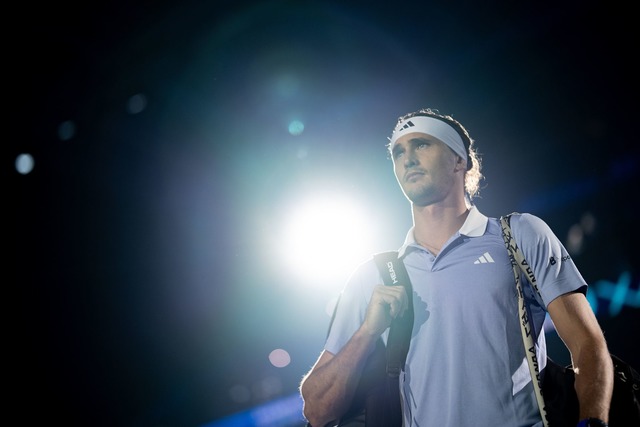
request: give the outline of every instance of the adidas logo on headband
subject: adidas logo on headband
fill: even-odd
[[[410,121],[407,121],[407,122],[402,128],[398,129],[398,131],[407,129],[411,127],[412,127],[416,126]]]
[[[401,126],[394,131],[390,140],[390,148],[394,145],[401,136],[414,132],[421,133],[433,136],[448,146],[458,155],[467,162],[468,158],[467,150],[459,133],[447,122],[436,118],[423,116],[415,116],[407,120],[396,125]]]

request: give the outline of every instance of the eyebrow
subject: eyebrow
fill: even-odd
[[[434,142],[434,140],[435,138],[427,136],[420,136],[422,137],[417,137],[411,138],[408,142],[412,144],[414,144],[424,142]]]
[[[436,142],[437,138],[427,135],[423,135],[425,136],[420,136],[414,137],[408,140],[407,145],[414,146],[421,143],[427,143],[432,144]],[[403,152],[404,148],[400,144],[396,143],[392,149],[391,153],[394,158],[398,154]]]
[[[413,146],[418,144],[427,142],[428,143],[433,143],[436,139],[428,136],[421,136],[419,137],[415,137],[408,140],[407,143],[408,145]],[[397,142],[394,147],[394,149],[400,145]]]

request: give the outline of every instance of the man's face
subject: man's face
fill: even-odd
[[[452,195],[455,188],[457,164],[458,157],[450,148],[435,137],[422,133],[410,133],[398,139],[392,149],[392,155],[395,175],[406,197],[415,205],[424,206],[444,200],[447,196]]]

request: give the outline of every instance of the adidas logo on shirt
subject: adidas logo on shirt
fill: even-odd
[[[490,252],[485,252],[484,254],[477,259],[474,263],[475,264],[493,263],[495,262],[489,253]]]

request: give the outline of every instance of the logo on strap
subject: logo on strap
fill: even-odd
[[[394,284],[398,283],[396,273],[393,267],[393,264],[390,260],[387,264],[388,270],[393,283]]]

